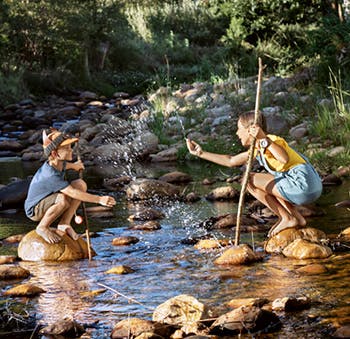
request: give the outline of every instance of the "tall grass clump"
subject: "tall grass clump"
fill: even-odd
[[[313,127],[313,133],[327,139],[331,139],[334,144],[342,145],[349,149],[350,145],[350,100],[349,102],[350,92],[344,90],[340,74],[336,75],[331,69],[329,74],[330,78],[330,83],[329,90],[333,101],[334,109],[327,107],[321,107],[318,112],[318,118]]]

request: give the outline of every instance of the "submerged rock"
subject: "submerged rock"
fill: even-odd
[[[76,241],[65,234],[61,235],[61,242],[54,244],[49,244],[34,230],[30,232],[23,238],[18,247],[18,255],[22,260],[33,261],[61,261],[76,260],[88,258],[88,248],[86,242],[80,238]],[[96,255],[93,249],[92,251],[92,256]]]
[[[43,289],[32,284],[20,284],[22,285],[18,285],[5,291],[3,294],[9,296],[29,296],[27,297],[35,296],[41,293],[42,293],[46,292]]]
[[[29,277],[30,273],[29,271],[19,266],[15,265],[1,265],[0,268],[0,280],[5,280],[20,279],[24,279],[28,277]]]

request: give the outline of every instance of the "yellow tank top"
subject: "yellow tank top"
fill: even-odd
[[[281,163],[280,161],[276,160],[268,149],[269,148],[265,149],[264,154],[265,159],[271,170],[280,172],[284,172],[297,165],[302,164],[306,162],[296,151],[292,149],[284,139],[278,136],[268,134],[267,137],[272,141],[282,147],[287,152],[289,160],[286,164]],[[260,152],[256,149],[254,153],[259,156]]]

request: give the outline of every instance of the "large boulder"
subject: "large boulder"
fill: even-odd
[[[297,239],[303,239],[315,243],[321,244],[323,240],[327,238],[326,234],[322,231],[311,227],[307,227],[301,229],[291,228],[283,230],[274,236],[268,239],[265,245],[265,251],[268,253],[273,253],[280,254],[286,247],[292,243]]]
[[[76,260],[88,258],[88,248],[86,242],[80,238],[76,241],[65,234],[61,235],[61,242],[54,244],[49,244],[33,230],[24,236],[24,237],[19,244],[18,249],[18,255],[22,260],[33,261],[63,261]],[[92,250],[92,256],[97,254]]]

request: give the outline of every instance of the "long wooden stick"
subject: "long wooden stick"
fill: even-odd
[[[83,213],[83,217],[85,225],[86,231],[85,230],[87,243],[88,251],[88,258],[90,262],[92,259],[91,247],[90,236],[89,227],[86,209],[85,202],[83,201],[81,202]],[[81,158],[78,143],[76,149],[77,153],[77,157],[80,162],[81,160]],[[79,178],[82,179],[83,179],[83,170],[80,170],[79,173]]]
[[[239,246],[240,237],[241,223],[241,219],[243,210],[245,193],[246,191],[253,160],[255,143],[257,139],[254,137],[250,146],[249,151],[249,155],[244,176],[242,181],[242,185],[240,193],[236,223],[235,246]],[[259,62],[258,81],[257,87],[255,107],[254,118],[254,124],[256,124],[258,120],[259,116],[260,97],[263,67],[261,58],[259,58]]]

